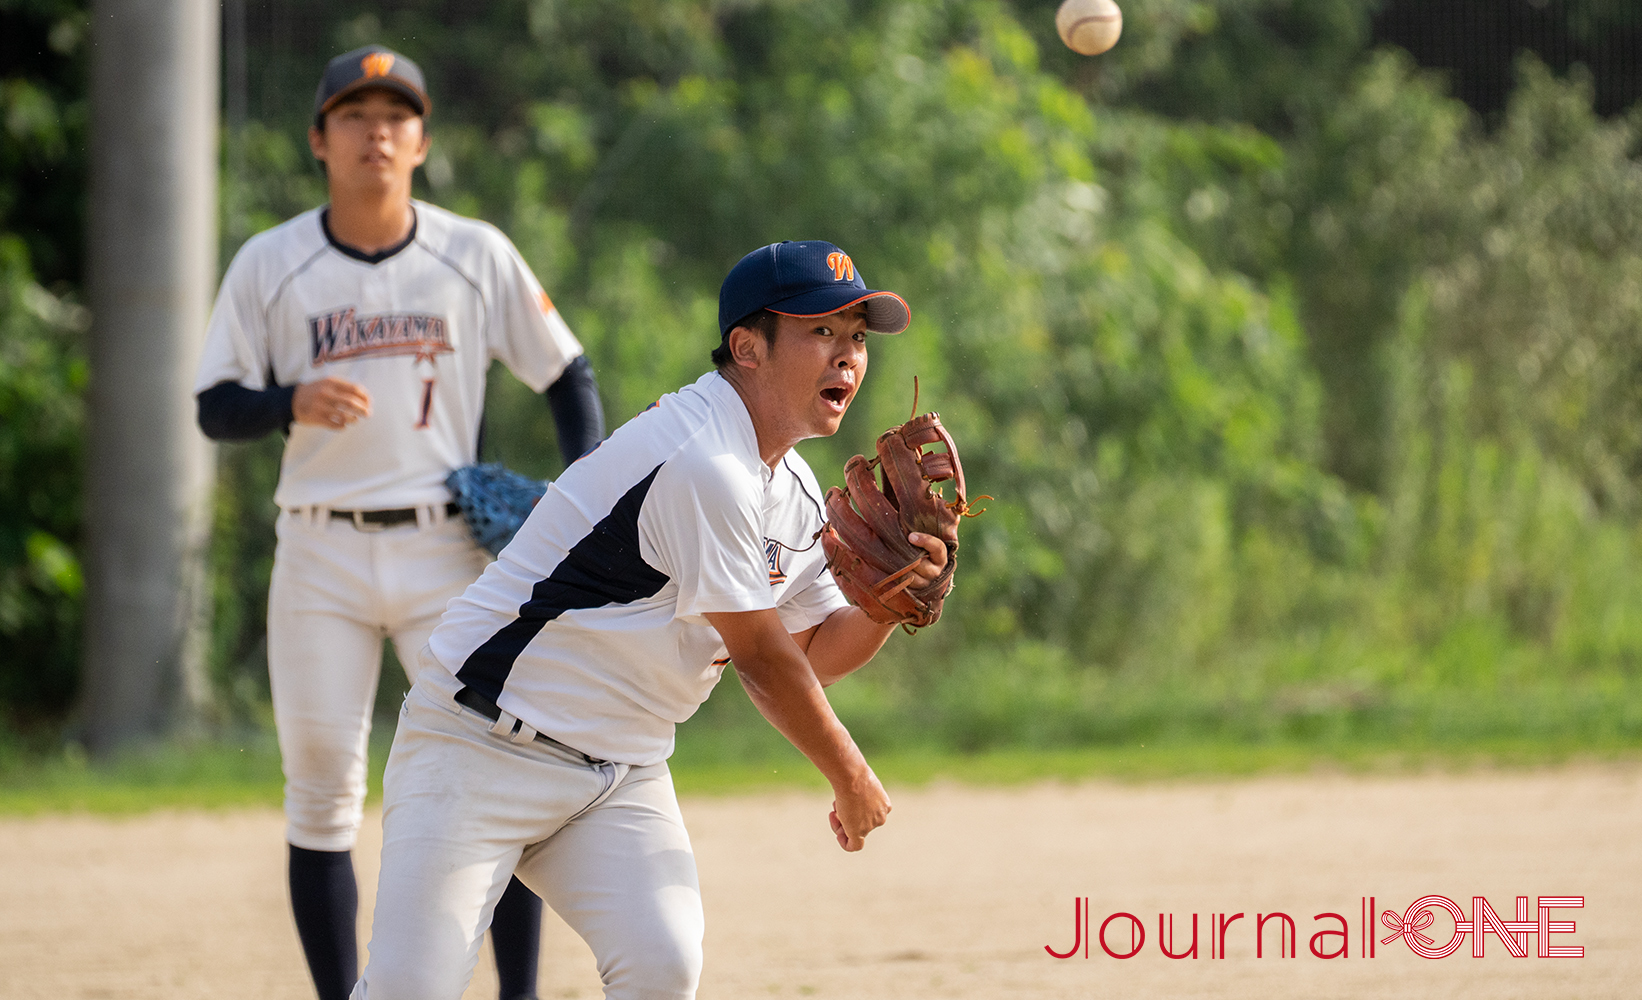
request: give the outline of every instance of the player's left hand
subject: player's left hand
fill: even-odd
[[[945,568],[948,558],[948,547],[942,539],[936,536],[920,532],[910,532],[907,537],[910,543],[923,549],[927,554],[917,562],[912,572],[921,582],[916,586],[924,586],[934,582]]]
[[[936,623],[954,577],[958,522],[980,512],[970,507],[956,445],[933,411],[914,418],[878,436],[874,460],[856,454],[844,466],[846,488],[832,487],[825,496],[827,519],[820,535],[833,578],[849,602],[879,624],[905,626],[909,631]],[[946,548],[945,559],[937,555],[925,535],[939,538]],[[945,451],[925,451],[929,445],[944,445]],[[950,500],[942,483],[953,482]]]

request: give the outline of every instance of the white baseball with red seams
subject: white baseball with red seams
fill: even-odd
[[[1122,11],[1113,0],[1065,0],[1057,11],[1055,22],[1058,33],[1068,48],[1083,55],[1096,55],[1106,52],[1116,44],[1122,32]]]

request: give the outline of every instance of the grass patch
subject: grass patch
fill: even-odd
[[[1468,744],[1400,744],[1280,742],[1261,744],[1204,741],[1045,749],[999,748],[965,754],[937,747],[890,749],[867,756],[886,786],[918,787],[942,780],[981,786],[1010,786],[1046,781],[1114,780],[1128,782],[1235,778],[1277,774],[1315,774],[1386,775],[1502,769],[1534,769],[1589,762],[1642,763],[1642,748],[1625,743],[1560,742],[1506,739]],[[682,740],[672,763],[675,781],[682,794],[732,794],[787,788],[825,790],[825,780],[795,750],[775,751],[760,759],[728,760],[716,754],[702,741],[692,745]]]
[[[1585,762],[1642,762],[1642,749],[1632,746],[1521,741],[1500,741],[1489,744],[1410,745],[1192,742],[1056,749],[994,749],[967,755],[932,747],[906,747],[869,755],[887,786],[905,788],[947,781],[994,787],[1038,782],[1207,780],[1287,773],[1401,773],[1547,767]],[[91,762],[73,751],[51,757],[12,755],[0,772],[0,817],[54,813],[136,814],[156,810],[221,810],[225,808],[278,808],[283,793],[278,753],[270,736],[236,742],[205,742],[140,750],[103,762]],[[681,741],[671,767],[682,795],[740,795],[785,790],[825,791],[826,783],[806,759],[785,744],[760,745],[752,755],[744,733],[727,740],[702,733]],[[371,746],[371,801],[378,801],[389,738],[377,737]],[[739,758],[726,753],[726,744],[740,751]]]
[[[1642,763],[1642,748],[1629,741],[1538,738],[1459,742],[1383,741],[1280,741],[1253,743],[1222,740],[1171,740],[1118,745],[1036,749],[1009,747],[962,753],[936,746],[902,746],[869,751],[869,760],[891,788],[919,787],[939,780],[986,786],[1021,785],[1040,781],[1221,779],[1273,774],[1398,774],[1502,768],[1527,769],[1590,761]],[[237,739],[169,745],[128,752],[108,761],[90,761],[74,747],[53,753],[12,749],[0,755],[0,815],[17,816],[78,812],[127,816],[160,809],[278,808],[283,784],[276,745],[270,733],[251,733]],[[814,767],[768,727],[693,727],[683,726],[671,765],[679,792],[688,795],[731,795],[787,790],[824,791],[827,784]],[[380,800],[381,776],[391,738],[391,725],[380,725],[371,741],[370,801]]]
[[[240,739],[165,745],[129,751],[106,761],[90,761],[77,745],[69,745],[56,754],[17,751],[0,758],[0,815],[29,815],[51,812],[85,812],[120,815],[169,808],[205,809],[280,805],[283,785],[277,747],[271,735],[258,733]]]

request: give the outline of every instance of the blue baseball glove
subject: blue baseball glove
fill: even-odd
[[[529,478],[494,463],[464,466],[451,472],[445,481],[476,542],[495,556],[512,539],[537,502],[546,492],[548,482]]]

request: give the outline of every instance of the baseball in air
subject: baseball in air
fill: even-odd
[[[1080,54],[1092,56],[1106,52],[1116,44],[1122,32],[1122,12],[1114,0],[1065,0],[1058,9],[1055,20],[1057,31],[1067,47]]]

